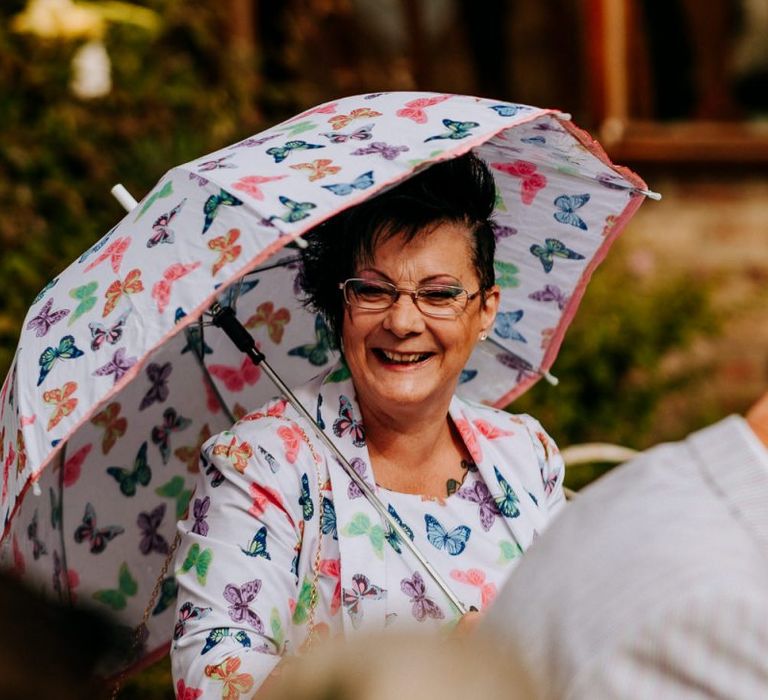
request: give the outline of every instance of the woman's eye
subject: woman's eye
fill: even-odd
[[[444,287],[442,288],[424,288],[419,291],[419,296],[425,301],[433,303],[444,303],[454,301],[462,292],[461,288],[449,287]]]

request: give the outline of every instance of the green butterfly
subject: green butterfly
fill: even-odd
[[[163,187],[151,194],[146,201],[139,212],[134,221],[137,221],[154,203],[157,199],[169,197],[173,192],[172,181],[168,181],[163,186]]]
[[[243,205],[243,202],[226,191],[221,189],[219,194],[209,196],[204,205],[203,211],[204,215],[204,225],[201,234],[205,234],[212,224],[221,205],[236,206]]]
[[[176,475],[171,480],[157,488],[154,492],[159,496],[167,498],[175,499],[176,505],[176,517],[180,519],[183,517],[186,511],[192,494],[192,490],[183,488],[185,485],[183,477]]]
[[[372,525],[368,516],[363,513],[356,513],[350,522],[342,529],[342,533],[349,536],[368,536],[375,553],[380,559],[383,558],[383,554],[385,538],[385,530],[379,525]]]
[[[516,494],[507,481],[505,480],[496,466],[494,466],[494,470],[496,478],[503,492],[503,496],[499,496],[494,499],[499,510],[506,518],[516,518],[521,514],[518,506],[519,500]]]
[[[198,582],[202,585],[206,585],[206,580],[213,556],[212,550],[209,547],[201,551],[199,543],[194,543],[191,547],[181,567],[181,572],[186,573],[194,568]]]
[[[222,642],[225,638],[230,637],[240,644],[244,648],[250,648],[252,645],[251,640],[247,633],[243,630],[238,631],[228,628],[213,628],[206,639],[205,644],[201,652],[201,655],[206,653]]]
[[[75,340],[73,335],[67,335],[62,338],[57,347],[48,346],[39,357],[40,372],[37,384],[37,386],[41,385],[45,378],[50,373],[57,359],[74,359],[85,354],[75,346]]]
[[[414,159],[407,161],[408,167],[414,168],[426,161],[430,161],[440,155],[443,151],[442,149],[430,152],[426,157],[422,158]]]
[[[523,554],[523,549],[519,544],[508,541],[502,541],[499,543],[501,551],[500,557],[498,561],[499,564],[503,564],[514,560]]]
[[[153,617],[159,615],[169,608],[176,599],[178,592],[178,584],[174,576],[163,578],[160,588],[158,601],[152,612]]]
[[[129,597],[135,596],[138,590],[138,585],[135,579],[131,575],[126,563],[123,563],[120,568],[118,576],[118,589],[106,589],[97,591],[93,594],[93,598],[102,603],[108,606],[115,611],[123,610],[126,607]]]
[[[499,286],[503,288],[513,288],[519,286],[520,282],[517,276],[519,273],[519,269],[513,264],[498,260],[494,261],[494,266],[496,273],[496,281]]]
[[[147,486],[151,479],[152,474],[151,469],[147,461],[147,447],[148,443],[145,440],[140,447],[134,462],[134,467],[132,471],[122,467],[114,466],[108,467],[106,471],[111,476],[119,483],[121,493],[128,497],[135,496],[137,489],[137,485]]]
[[[309,620],[314,588],[313,584],[305,576],[293,613],[292,620],[294,624],[301,624]]]
[[[80,303],[71,314],[68,323],[69,327],[80,317],[92,309],[98,301],[94,294],[98,286],[98,282],[94,281],[68,291],[70,296]]]
[[[497,190],[495,197],[495,207],[494,207],[496,211],[504,212],[508,211],[501,192]]]
[[[341,365],[327,376],[324,383],[338,383],[346,380],[351,377],[351,373],[348,367],[345,362],[342,362]]]
[[[281,220],[287,223],[294,223],[310,216],[309,210],[316,208],[316,204],[309,202],[297,202],[281,195],[278,198],[281,203],[288,208],[287,212],[280,216],[276,215],[270,216],[268,220],[270,222],[275,219]]]
[[[329,328],[319,314],[315,317],[315,330],[316,344],[307,344],[295,347],[288,351],[288,355],[297,356],[307,359],[314,366],[321,366],[327,363],[329,359],[328,354],[332,347],[332,340]]]
[[[277,608],[273,606],[270,616],[270,626],[272,634],[271,640],[275,647],[275,649],[278,654],[282,654],[285,648],[285,636],[279,612]]]
[[[309,121],[304,121],[296,124],[287,128],[282,130],[283,134],[292,136],[296,136],[302,133],[315,129],[318,126],[314,123]]]
[[[470,121],[463,122],[447,119],[442,120],[443,125],[447,127],[449,131],[425,139],[425,142],[442,139],[459,140],[471,135],[470,130],[479,126],[479,123]]]

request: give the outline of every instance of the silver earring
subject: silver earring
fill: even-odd
[[[486,332],[484,331],[482,331],[479,336],[479,339],[481,342],[486,340],[488,336]]]

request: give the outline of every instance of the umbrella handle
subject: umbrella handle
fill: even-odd
[[[362,491],[366,498],[382,518],[396,533],[405,547],[411,552],[461,615],[465,614],[469,611],[410,538],[403,528],[393,517],[369,485],[353,468],[345,457],[289,388],[275,372],[266,360],[265,356],[255,345],[254,339],[237,318],[232,308],[228,306],[223,307],[217,302],[211,306],[212,320],[214,325],[224,331],[242,353],[247,354],[255,365],[259,365],[292,406],[309,424],[318,437],[333,454],[346,473]]]

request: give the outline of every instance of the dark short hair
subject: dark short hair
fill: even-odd
[[[371,260],[378,245],[396,235],[402,235],[408,241],[442,223],[462,223],[470,228],[472,235],[472,260],[478,275],[481,290],[485,292],[495,284],[494,266],[495,240],[490,218],[495,206],[496,191],[493,176],[486,164],[471,152],[450,160],[439,162],[390,189],[334,216],[311,230],[305,237],[308,247],[301,251],[301,266],[298,280],[304,294],[304,304],[324,317],[339,348],[345,303],[337,285],[354,275],[356,266]]]

